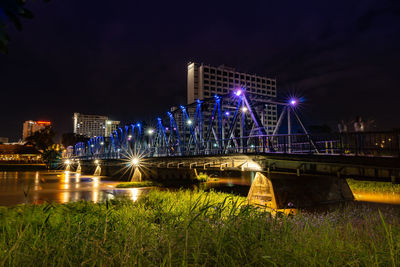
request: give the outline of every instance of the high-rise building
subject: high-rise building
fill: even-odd
[[[28,120],[30,121],[25,121],[23,124],[23,140],[30,136],[34,133],[43,129],[48,126],[51,126],[51,122],[49,121],[36,121]]]
[[[78,113],[74,113],[73,121],[74,127],[74,133],[88,137],[102,136],[109,137],[113,131],[118,128],[120,121],[115,121],[109,120],[107,116],[95,115],[86,115]]]
[[[223,95],[228,94],[239,88],[244,88],[246,92],[246,96],[253,102],[259,102],[263,108],[257,112],[258,113],[267,133],[268,134],[272,134],[277,122],[277,105],[268,103],[268,100],[273,100],[277,97],[276,79],[247,73],[239,72],[232,68],[222,65],[218,67],[192,62],[188,64],[187,81],[187,102],[188,104],[192,103],[198,99],[204,99],[212,97],[216,94]]]
[[[106,123],[106,128],[105,135],[106,137],[110,137],[113,132],[117,129],[118,129],[120,122],[121,121],[117,121],[107,120]]]

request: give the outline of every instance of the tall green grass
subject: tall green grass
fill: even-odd
[[[363,181],[351,179],[347,179],[347,181],[352,191],[374,192],[379,193],[399,193],[400,195],[400,184],[394,184],[390,182],[367,181]]]
[[[177,192],[159,191],[152,191],[135,202],[120,200],[97,204],[88,202],[80,202],[63,205],[58,204],[26,205],[0,209],[0,266],[100,266],[234,266],[306,266],[337,265],[368,266],[372,265],[395,266],[400,264],[400,219],[399,209],[385,207],[380,212],[372,206],[353,203],[322,213],[308,213],[304,212],[292,217],[280,216],[272,217],[267,213],[253,207],[245,205],[244,198],[221,193],[182,190]]]

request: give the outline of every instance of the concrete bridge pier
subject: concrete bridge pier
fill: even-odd
[[[265,172],[257,172],[249,191],[247,199],[249,203],[264,206],[273,209],[282,209],[295,208],[314,207],[323,204],[333,203],[353,200],[354,197],[345,179],[333,176],[324,177],[308,175],[306,176],[282,175],[269,175]]]

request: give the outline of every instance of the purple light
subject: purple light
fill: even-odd
[[[238,89],[239,90],[236,90],[235,94],[236,96],[240,96],[242,94],[242,90]]]
[[[225,112],[225,115],[228,116],[231,114],[229,112]]]
[[[290,102],[291,105],[294,106],[297,104],[297,100],[293,99],[291,99]]]

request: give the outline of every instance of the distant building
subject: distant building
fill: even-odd
[[[48,126],[51,126],[51,122],[49,121],[36,121],[28,120],[30,121],[25,121],[23,125],[23,140],[30,136],[36,132],[41,130]]]
[[[9,138],[4,137],[0,137],[0,144],[7,143],[8,143],[9,139]]]
[[[203,99],[212,97],[216,94],[223,95],[231,93],[238,88],[245,88],[247,97],[253,102],[261,103],[263,108],[258,111],[261,121],[265,127],[267,134],[272,134],[277,122],[277,105],[266,103],[266,100],[273,100],[277,97],[276,79],[247,73],[239,72],[232,68],[222,65],[217,67],[192,62],[188,64],[187,77],[187,104],[190,104],[194,102],[198,99],[202,100]]]
[[[106,123],[106,128],[105,135],[106,137],[110,137],[113,132],[118,129],[120,122],[121,121],[117,121],[107,120]]]
[[[34,148],[32,144],[26,143],[28,144],[21,145],[23,144],[0,144],[0,162],[4,161],[11,162],[28,162],[41,163],[42,161],[42,157],[41,153]]]
[[[109,120],[107,116],[95,115],[86,115],[78,113],[74,113],[73,121],[74,127],[74,133],[77,134],[87,137],[104,136],[109,137],[113,131],[119,127],[120,121],[115,121]]]

